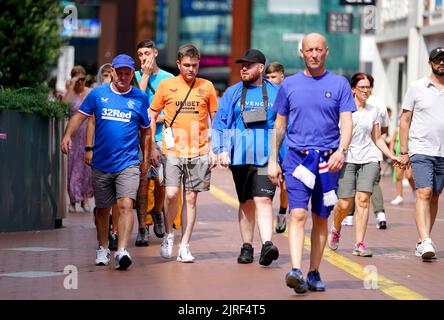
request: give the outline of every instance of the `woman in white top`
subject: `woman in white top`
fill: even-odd
[[[373,143],[389,158],[395,163],[399,162],[398,158],[394,156],[387,146],[381,134],[380,127],[380,115],[377,107],[366,103],[373,87],[374,81],[373,77],[364,73],[357,73],[351,77],[351,85],[357,109],[353,114],[353,129],[352,140],[347,153],[344,165],[341,171],[339,180],[338,195],[339,200],[334,210],[334,223],[328,238],[328,245],[333,251],[338,248],[342,220],[346,217],[354,199],[356,206],[355,212],[356,222],[356,241],[353,254],[358,256],[371,257],[373,253],[363,244],[368,222],[370,199],[373,188],[374,182],[377,177],[379,169],[379,160],[372,151],[372,147]]]

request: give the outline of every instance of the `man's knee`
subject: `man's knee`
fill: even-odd
[[[290,213],[290,222],[298,223],[302,223],[305,222],[306,219],[308,214],[307,210],[303,209],[292,209]]]
[[[418,188],[416,192],[417,198],[419,200],[425,201],[429,201],[432,200],[433,194],[433,192],[431,188]]]
[[[177,201],[179,193],[179,188],[173,187],[167,187],[166,190],[166,200],[169,201]]]
[[[370,195],[371,194],[358,192],[356,195],[355,201],[357,206],[358,206],[365,209],[369,208],[370,196]]]
[[[272,199],[271,199],[268,197],[254,197],[254,202],[257,207],[262,206],[270,206],[272,203]]]

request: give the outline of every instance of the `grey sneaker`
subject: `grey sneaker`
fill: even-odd
[[[140,229],[139,229],[135,244],[138,247],[144,247],[149,245],[148,240],[148,233],[146,228],[142,228]]]
[[[371,250],[367,248],[363,242],[360,242],[356,244],[352,254],[357,256],[366,257],[372,257],[372,255],[373,255]]]
[[[95,264],[99,266],[105,266],[109,264],[110,262],[110,250],[105,248],[101,246],[99,246],[99,247],[96,251],[96,257]]]
[[[285,232],[286,228],[286,215],[284,214],[279,213],[277,216],[276,225],[275,229],[277,233],[281,233]]]
[[[151,214],[153,221],[153,228],[155,235],[159,238],[163,238],[165,233],[164,221],[162,212],[151,212]]]

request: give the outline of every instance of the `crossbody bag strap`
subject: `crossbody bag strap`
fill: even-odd
[[[168,125],[165,120],[165,128],[172,127],[172,126],[175,120],[182,108],[185,104],[194,85],[196,80],[194,78],[194,80],[189,89],[184,99],[181,103],[179,109],[177,110],[175,115],[169,125]]]
[[[264,106],[266,110],[267,113],[268,109],[268,94],[265,81],[263,81],[262,88],[262,92],[264,104]],[[242,90],[240,105],[241,107],[241,112],[243,112],[245,108],[245,104],[247,91],[247,88],[244,83]]]
[[[155,89],[154,89],[149,81],[148,80],[148,84],[147,85],[150,90],[154,96],[155,92],[156,93]]]

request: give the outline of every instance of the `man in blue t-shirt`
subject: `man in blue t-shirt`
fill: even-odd
[[[110,261],[110,252],[108,247],[109,213],[112,205],[117,201],[120,213],[118,225],[119,234],[118,249],[115,255],[115,268],[121,270],[128,269],[132,261],[127,249],[133,225],[133,203],[136,199],[137,191],[139,184],[139,176],[147,174],[149,154],[148,145],[151,138],[150,122],[148,114],[149,103],[148,96],[138,89],[130,85],[134,75],[134,60],[129,56],[122,54],[115,57],[112,62],[113,70],[113,83],[96,87],[89,93],[82,104],[78,113],[71,117],[61,144],[62,152],[67,153],[72,143],[72,137],[86,118],[94,115],[96,120],[95,133],[94,157],[91,164],[94,192],[97,210],[96,219],[97,237],[99,244],[96,254],[96,265],[108,265]],[[138,156],[139,134],[144,157],[141,163]]]
[[[329,52],[325,37],[319,34],[313,33],[304,37],[300,54],[305,63],[305,70],[287,78],[283,82],[277,96],[274,107],[278,114],[275,122],[272,149],[267,173],[276,186],[282,178],[282,172],[278,162],[278,156],[283,137],[287,134],[288,151],[282,165],[289,199],[290,218],[288,226],[289,242],[292,270],[286,274],[286,284],[298,294],[303,294],[309,289],[313,291],[325,291],[325,286],[320,277],[319,268],[328,233],[328,217],[337,200],[336,191],[339,171],[344,163],[346,151],[350,144],[352,132],[352,113],[356,108],[349,83],[344,77],[333,74],[325,69],[325,60]],[[311,235],[311,249],[309,273],[305,282],[301,270],[301,263],[304,245],[304,229],[308,213],[308,202],[310,198],[313,224]]]
[[[165,157],[160,152],[162,140],[163,112],[161,114],[156,121],[151,121],[152,140],[151,144],[152,148],[152,157],[156,153],[159,155],[152,164],[151,168],[146,176],[141,176],[139,188],[137,196],[136,207],[139,225],[138,235],[136,239],[136,246],[148,246],[148,227],[146,224],[146,215],[148,204],[148,199],[149,179],[154,180],[154,206],[151,212],[154,225],[153,229],[156,236],[162,239],[165,231],[163,215],[163,206],[165,198],[165,191],[164,180],[160,181],[160,173],[162,172],[165,161]],[[156,60],[158,53],[156,46],[152,40],[147,39],[141,41],[137,46],[137,54],[141,64],[141,69],[136,74],[136,78],[139,84],[140,89],[148,95],[150,105],[151,105],[155,92],[160,82],[164,79],[173,77],[172,74],[161,69],[157,65]]]
[[[245,56],[235,62],[241,64],[241,81],[227,89],[223,96],[213,124],[212,150],[219,158],[221,165],[231,169],[239,202],[239,219],[241,235],[243,243],[237,263],[253,263],[253,249],[252,245],[255,226],[255,217],[257,217],[262,243],[262,248],[259,263],[267,266],[279,257],[278,248],[271,242],[273,230],[272,202],[276,188],[267,176],[267,168],[271,131],[277,114],[272,110],[278,87],[263,78],[266,58],[261,51],[253,49],[246,51]]]

